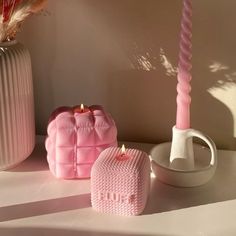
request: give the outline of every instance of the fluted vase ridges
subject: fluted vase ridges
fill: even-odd
[[[34,105],[33,98],[33,87],[32,80],[31,59],[28,50],[21,44],[16,42],[8,42],[4,43],[0,43],[0,170],[11,168],[25,159],[30,155],[34,147],[35,141]]]

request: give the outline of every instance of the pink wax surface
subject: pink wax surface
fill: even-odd
[[[95,161],[101,152],[105,149],[112,146],[117,146],[117,131],[115,123],[110,114],[107,114],[101,106],[93,105],[95,106],[85,107],[83,112],[79,111],[76,107],[60,107],[53,112],[49,120],[48,129],[47,127],[48,136],[45,144],[47,152],[47,160],[51,171],[56,177],[65,179],[82,178],[89,178],[92,166]]]
[[[192,44],[191,40],[192,36],[192,0],[183,0],[183,12],[181,26],[181,31],[179,59],[178,72],[178,76],[177,93],[178,91],[177,100],[177,104],[176,125],[177,129],[186,129],[190,128],[190,108],[191,98],[189,94],[191,90],[190,81],[192,77],[190,72],[192,67],[191,61],[192,55]]]
[[[141,213],[144,209],[148,198],[150,185],[150,161],[148,155],[140,150],[132,149],[126,149],[125,155],[121,155],[121,148],[112,147],[103,151],[99,156],[92,168],[91,177],[91,197],[92,207],[96,210],[100,212],[125,216],[137,215]]]

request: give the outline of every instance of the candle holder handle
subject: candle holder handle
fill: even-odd
[[[215,144],[212,139],[203,133],[197,130],[193,129],[179,129],[174,126],[172,130],[172,140],[170,156],[170,167],[175,169],[184,170],[193,170],[195,169],[195,165],[193,147],[193,137],[196,137],[202,140],[209,146],[211,153],[210,167],[216,165],[217,157],[217,152]]]

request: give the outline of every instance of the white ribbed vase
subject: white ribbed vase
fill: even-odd
[[[28,157],[31,153],[35,144],[35,129],[34,112],[33,89],[32,78],[31,59],[28,50],[21,44],[11,40],[10,42],[0,43],[0,170],[4,170],[13,167]]]

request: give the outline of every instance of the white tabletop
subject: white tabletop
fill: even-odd
[[[90,199],[90,180],[59,180],[53,177],[48,168],[43,141],[38,141],[35,149],[32,155],[22,163],[13,169],[0,172],[0,236],[7,236],[22,235],[24,236],[53,235],[62,236],[86,235],[107,236],[132,236],[136,235],[155,236],[181,236],[185,235],[192,236],[207,236],[209,235],[236,236],[236,151],[218,151],[218,167],[214,178],[207,184],[199,187],[191,188],[178,188],[166,185],[153,178],[152,181],[150,197],[145,210],[141,216],[126,217],[114,216],[103,214],[96,212],[91,208]],[[126,147],[135,147],[143,150],[149,152],[153,145],[149,144],[135,143],[126,143]]]

